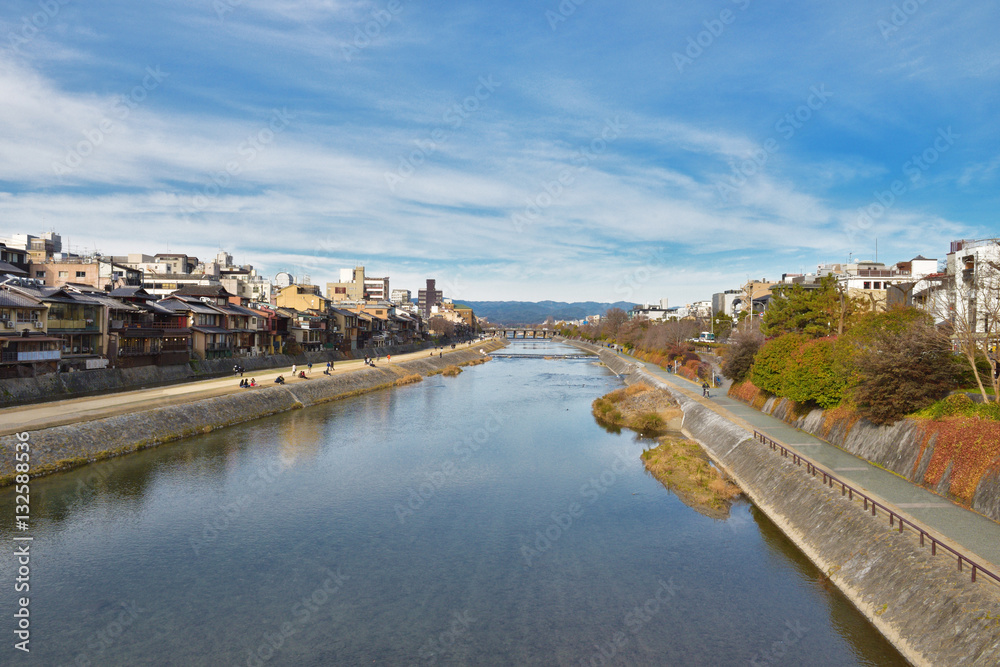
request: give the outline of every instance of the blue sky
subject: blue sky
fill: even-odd
[[[96,2],[46,0],[4,3],[0,11],[0,235],[56,230],[79,251],[213,254],[221,248],[271,274],[284,269],[322,283],[359,261],[374,275],[391,275],[391,286],[416,290],[428,276],[457,299],[694,301],[754,278],[814,270],[818,263],[874,258],[891,263],[921,255],[944,259],[951,239],[1000,236],[996,213],[1000,197],[1000,41],[1000,4],[989,2],[863,2],[811,3],[750,1],[613,3],[599,0],[462,4],[412,0],[200,0]]]

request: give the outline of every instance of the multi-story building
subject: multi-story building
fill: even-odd
[[[104,290],[116,289],[120,287],[141,286],[143,282],[143,271],[116,262],[112,259],[98,256],[60,258],[56,255],[43,262],[32,262],[29,268],[31,278],[41,281],[48,286],[57,287],[69,284],[81,284]]]
[[[331,300],[323,296],[318,286],[294,284],[280,290],[275,296],[276,307],[301,311],[314,310],[322,313],[328,310]]]
[[[1000,238],[965,240],[952,242],[946,265],[948,304],[952,321],[959,318],[968,323],[966,328],[971,332],[996,335],[1000,334],[1000,244]]]
[[[105,355],[108,337],[109,307],[102,299],[96,299],[68,287],[53,287],[24,284],[13,284],[9,282],[5,285],[10,290],[36,299],[46,306],[44,323],[40,322],[34,326],[61,340],[61,368],[86,369],[107,367],[108,361]]]
[[[667,318],[668,298],[663,298],[656,304],[648,304],[636,305],[627,313],[630,319],[638,318],[653,321],[659,321]]]
[[[741,302],[742,296],[741,290],[730,289],[720,293],[713,294],[712,299],[712,306],[713,316],[722,312],[725,316],[734,317],[738,306]]]
[[[411,302],[411,291],[404,289],[393,289],[391,292],[391,296],[390,301],[397,305],[403,305]]]
[[[326,290],[327,298],[334,302],[345,301],[357,302],[365,299],[365,279],[363,266],[357,266],[353,269],[340,269],[339,282],[326,283]]]
[[[62,252],[61,236],[53,232],[47,232],[38,236],[27,234],[16,234],[6,241],[7,246],[25,250],[28,254],[29,262],[42,263],[50,259],[55,255]]]
[[[425,320],[429,320],[433,308],[437,306],[443,302],[443,294],[441,290],[436,290],[436,283],[435,279],[427,279],[425,289],[418,290],[418,307]]]
[[[388,301],[390,297],[389,282],[389,277],[378,278],[365,276],[364,279],[364,299],[367,301]]]
[[[46,331],[46,307],[39,298],[14,291],[5,286],[0,288],[0,378],[29,377],[56,371],[61,357],[62,342],[60,338],[49,336]]]
[[[109,330],[109,357],[115,366],[126,367],[157,365],[186,364],[190,359],[192,336],[186,315],[160,306],[155,297],[147,293],[140,287],[127,287],[113,290],[108,296],[122,302],[136,306],[141,311],[121,313],[117,318],[113,312]]]
[[[20,248],[10,247],[0,241],[0,274],[6,275],[29,276],[29,258],[28,251]]]

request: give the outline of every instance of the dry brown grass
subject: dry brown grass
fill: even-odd
[[[644,382],[640,382],[627,387],[623,390],[618,390],[624,392],[624,396],[630,397],[645,393],[653,390],[653,388]]]
[[[459,375],[462,371],[462,369],[455,365],[450,365],[441,371],[442,376],[453,377]]]
[[[423,381],[423,376],[419,374],[409,374],[398,379],[393,382],[394,386],[401,386],[415,383]]]
[[[723,476],[711,463],[707,455],[696,442],[678,438],[664,437],[658,447],[645,451],[642,456],[645,467],[667,488],[673,492],[687,505],[699,512],[713,518],[723,519],[728,518],[731,501],[741,494],[740,488]]]
[[[656,392],[650,385],[641,382],[612,392],[595,400],[592,404],[592,412],[599,421],[612,426],[630,429],[643,434],[654,435],[668,431],[665,416],[669,419],[671,410],[675,407],[670,399],[664,396],[661,401],[656,395],[646,396],[651,392]]]

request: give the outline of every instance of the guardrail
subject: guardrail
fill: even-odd
[[[816,463],[787,447],[776,442],[764,434],[754,430],[755,439],[775,451],[779,451],[784,458],[790,458],[798,466],[805,464],[807,471],[815,478],[819,474],[822,478],[822,483],[834,489],[836,484],[840,486],[842,496],[846,496],[853,501],[855,496],[860,496],[866,511],[870,509],[872,516],[876,516],[879,508],[888,515],[890,528],[898,525],[898,529],[901,534],[907,526],[919,534],[920,545],[925,547],[925,540],[930,540],[931,555],[937,555],[938,548],[942,548],[956,557],[959,571],[963,571],[963,562],[971,567],[971,581],[977,581],[977,573],[982,572],[1000,586],[1000,576],[976,562],[964,556],[954,549],[937,539],[921,526],[903,517],[892,509],[877,501],[853,486],[818,467]]]

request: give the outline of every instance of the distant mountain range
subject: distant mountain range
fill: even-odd
[[[556,320],[579,320],[591,315],[603,315],[607,310],[617,307],[626,311],[633,307],[633,302],[600,303],[596,302],[572,302],[543,301],[537,302],[511,301],[462,301],[472,307],[477,317],[485,317],[492,322],[505,325],[532,324],[542,324],[550,315]]]

